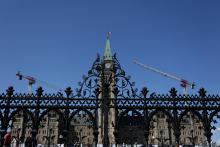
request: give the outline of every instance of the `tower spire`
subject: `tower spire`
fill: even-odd
[[[111,32],[108,32],[107,37],[107,39],[104,52],[104,60],[112,60],[112,56],[110,44],[110,40]]]

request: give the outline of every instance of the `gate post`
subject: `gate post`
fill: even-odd
[[[36,106],[35,115],[35,119],[36,123],[33,124],[31,133],[32,137],[31,135],[32,139],[31,137],[32,146],[35,147],[37,146],[37,138],[36,138],[37,136],[40,123],[39,117],[40,111],[40,99],[42,96],[44,89],[43,91],[42,87],[39,87],[36,91],[37,99]]]
[[[212,135],[211,128],[211,121],[208,116],[208,113],[206,107],[207,109],[206,103],[207,103],[205,98],[206,96],[206,92],[204,88],[202,88],[199,90],[199,94],[202,99],[203,111],[202,113],[203,117],[203,127],[205,132],[204,135],[206,136],[208,144],[209,147],[211,147],[211,139]]]
[[[97,88],[96,88],[94,92],[96,97],[96,101],[95,116],[95,121],[93,125],[93,127],[94,133],[93,131],[94,139],[95,147],[97,147],[98,141],[98,137],[99,133],[98,128],[98,117],[101,117],[99,116],[98,116],[99,102],[99,96],[101,92],[99,87]]]
[[[108,125],[109,123],[108,118],[109,114],[108,116],[109,110],[109,88],[110,84],[108,83],[104,83],[103,89],[102,92],[103,97],[102,95],[103,100],[102,98],[102,104],[104,115],[104,130],[103,145],[105,147],[109,147],[109,136],[108,132],[109,133]]]
[[[177,92],[175,88],[171,88],[170,93],[170,94],[173,99],[173,117],[175,122],[174,129],[174,133],[176,144],[177,147],[181,146],[180,145],[180,134],[181,136],[180,127],[180,123],[178,117],[178,113],[176,104],[176,100]]]
[[[63,132],[64,140],[64,146],[67,147],[68,143],[68,137],[69,131],[68,133],[69,127],[69,111],[70,113],[69,108],[69,103],[70,95],[72,94],[72,90],[71,87],[67,87],[69,88],[66,88],[65,92],[67,97],[65,110],[64,113],[64,128]]]
[[[144,127],[145,131],[144,129],[144,134],[146,142],[146,147],[148,147],[149,141],[148,143],[149,138],[150,124],[149,116],[148,115],[147,100],[147,95],[149,91],[145,86],[141,91],[142,96],[143,94],[144,102],[144,125],[145,125]]]

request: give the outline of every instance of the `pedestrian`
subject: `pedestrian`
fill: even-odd
[[[3,147],[10,147],[12,139],[11,132],[7,132],[7,134],[5,134],[4,138],[4,142]]]

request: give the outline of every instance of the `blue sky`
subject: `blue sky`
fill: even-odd
[[[112,31],[111,43],[112,51],[117,53],[119,61],[127,73],[132,76],[132,80],[136,82],[137,89],[147,85],[150,92],[163,93],[167,93],[172,86],[176,87],[181,94],[182,89],[177,81],[165,78],[150,71],[146,71],[131,62],[135,59],[162,70],[179,76],[196,83],[196,89],[188,91],[191,93],[196,93],[200,87],[205,87],[210,94],[220,94],[220,70],[219,65],[220,61],[219,57],[220,51],[220,1],[216,0],[211,1],[195,0],[148,0],[119,0],[106,1],[102,0],[77,0],[79,1],[67,0],[63,1],[59,0],[1,0],[0,5],[0,65],[1,69],[0,84],[0,92],[5,92],[8,86],[13,85],[17,92],[27,92],[27,82],[18,80],[15,74],[19,70],[26,74],[48,82],[63,88],[70,86],[75,89],[78,82],[82,80],[82,75],[87,73],[95,58],[97,53],[103,54],[107,31]],[[53,91],[45,86],[46,91],[51,92]]]

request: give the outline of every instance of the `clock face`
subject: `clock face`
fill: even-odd
[[[111,67],[111,63],[106,63],[105,66],[106,68],[110,68]]]

